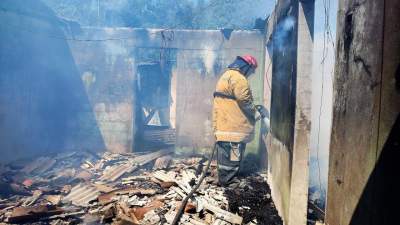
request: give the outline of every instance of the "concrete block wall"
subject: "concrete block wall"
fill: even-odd
[[[117,28],[105,28],[81,27],[77,24],[59,19],[46,5],[36,2],[6,1],[0,3],[4,10],[0,11],[0,51],[0,146],[3,156],[1,160],[6,161],[54,152],[77,150],[124,152],[136,151],[132,149],[135,130],[135,104],[134,87],[136,66],[145,59],[138,57],[138,49],[157,51],[165,47],[180,52],[175,60],[179,61],[173,71],[171,94],[176,100],[171,103],[172,111],[171,118],[178,133],[178,147],[194,149],[205,148],[212,146],[211,115],[212,95],[218,75],[239,54],[254,54],[262,63],[263,59],[263,35],[258,31],[242,31],[220,30],[206,31]],[[262,78],[263,70],[259,70],[250,80],[257,103],[262,101]],[[249,147],[249,152],[257,153],[259,144],[257,138]],[[166,41],[162,38],[169,35],[173,37]],[[197,105],[189,105],[195,102],[202,103]]]
[[[96,41],[98,37],[105,36],[109,33],[113,33],[113,29],[91,29],[83,28],[80,35],[74,40],[69,40],[69,45],[82,82],[85,88],[85,92],[89,101],[97,123],[102,138],[106,149],[112,152],[130,152],[132,149],[132,142],[134,135],[134,93],[135,65],[130,46],[122,40],[118,40]],[[79,41],[81,37],[88,41]]]
[[[287,16],[288,9],[290,6],[290,1],[279,1],[267,22],[267,29],[266,37],[267,41],[266,62],[266,74],[265,83],[268,81],[269,86],[264,88],[264,99],[270,101],[263,104],[270,110],[271,116],[271,132],[264,136],[267,152],[267,160],[268,182],[271,188],[273,199],[280,215],[285,223],[288,221],[290,198],[291,159],[292,155],[292,148],[286,143],[291,143],[293,137],[286,140],[280,140],[277,136],[275,129],[280,133],[287,133],[294,132],[282,127],[283,122],[279,123],[280,120],[273,115],[276,114],[280,117],[290,118],[294,116],[292,112],[285,111],[278,106],[282,103],[285,107],[289,107],[290,102],[289,100],[291,92],[287,90],[284,92],[277,92],[278,88],[282,88],[278,83],[279,79],[288,84],[291,82],[290,74],[291,68],[295,58],[291,60],[288,58],[277,61],[277,52],[292,50],[295,50],[296,48],[287,44],[288,40],[283,40],[286,44],[278,47],[274,42],[277,36],[275,32],[282,19]],[[290,35],[294,28],[284,31],[286,39],[294,40],[294,34]],[[286,70],[286,79],[277,75],[280,69]],[[279,94],[288,94],[287,98]],[[291,57],[295,54],[286,54],[287,56]],[[284,46],[291,47],[285,49]],[[283,65],[278,65],[279,62]],[[290,88],[290,85],[285,86]]]
[[[311,79],[312,69],[314,2],[310,1],[303,2],[286,0],[278,1],[274,11],[267,22],[267,32],[266,37],[267,41],[266,58],[266,75],[265,82],[271,87],[264,87],[265,106],[271,110],[271,132],[264,136],[267,152],[268,181],[271,187],[273,199],[285,224],[307,224],[308,167],[309,147],[309,138],[311,126]]]
[[[257,32],[241,31],[234,31],[231,35],[230,40],[226,39],[220,31],[204,31],[202,35],[207,35],[210,37],[203,40],[220,40],[220,43],[216,42],[212,44],[202,44],[201,40],[196,45],[207,47],[197,50],[192,50],[178,49],[177,67],[176,70],[177,77],[176,84],[177,106],[176,110],[177,142],[177,147],[183,147],[208,148],[212,147],[214,141],[214,137],[212,129],[212,110],[213,94],[218,77],[234,59],[237,55],[250,54],[254,55],[259,61],[263,61],[263,52],[262,47],[264,42],[261,34]],[[262,103],[262,92],[263,84],[262,79],[263,69],[261,65],[260,68],[250,79],[250,83],[256,103]],[[259,131],[253,142],[248,145],[246,153],[259,154]],[[247,36],[246,40],[241,40],[240,36]],[[256,129],[259,130],[259,123]]]
[[[134,94],[135,66],[149,59],[138,54],[137,48],[143,53],[153,51],[157,52],[163,49],[172,49],[177,52],[176,59],[168,59],[176,61],[176,65],[172,70],[173,77],[171,85],[171,95],[174,99],[170,103],[171,109],[171,121],[175,121],[173,125],[177,130],[177,147],[185,151],[211,148],[213,144],[212,117],[212,104],[214,88],[220,74],[224,71],[226,66],[234,60],[237,55],[252,54],[261,61],[263,61],[263,35],[257,31],[230,31],[228,36],[219,30],[211,31],[171,30],[116,28],[100,28],[82,28],[81,33],[69,41],[78,69],[85,84],[86,90],[95,113],[103,139],[108,150],[116,152],[128,152],[132,150],[133,140],[135,130],[134,117],[135,98]],[[250,80],[256,102],[262,102],[262,77],[263,72],[261,68]],[[258,154],[258,135],[249,146],[248,153]],[[175,37],[163,42],[162,36]]]

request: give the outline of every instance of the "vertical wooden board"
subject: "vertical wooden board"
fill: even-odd
[[[337,39],[337,56],[335,69],[333,119],[330,152],[327,211],[326,220],[327,224],[350,224],[356,207],[362,205],[366,215],[373,213],[369,210],[373,209],[372,202],[368,201],[360,202],[360,197],[375,165],[377,152],[379,110],[382,49],[383,5],[383,1],[352,1],[342,0],[339,5]],[[370,220],[366,216],[355,222],[358,224],[370,225]]]

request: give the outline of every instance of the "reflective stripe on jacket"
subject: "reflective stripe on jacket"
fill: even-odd
[[[217,141],[240,142],[248,143],[254,138],[255,110],[253,103],[253,99],[249,84],[245,76],[238,71],[230,69],[223,73],[216,86],[216,93],[223,93],[215,95],[213,109],[213,127],[215,136]],[[234,97],[230,98],[224,97],[224,95]]]

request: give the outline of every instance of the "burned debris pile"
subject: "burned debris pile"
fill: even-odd
[[[157,224],[171,224],[180,206],[182,200],[192,189],[202,172],[207,162],[207,158],[197,157],[182,158],[174,156],[170,150],[162,150],[157,152],[128,154],[77,152],[64,153],[53,156],[45,156],[26,162],[16,162],[0,167],[0,223],[13,224],[100,224],[131,225],[144,224],[148,225]],[[212,162],[208,176],[193,197],[186,206],[180,224],[194,225],[219,224],[282,224],[271,199],[269,189],[265,181],[265,177],[260,174],[255,174],[239,179],[239,182],[228,187],[221,187],[216,184],[216,163]]]

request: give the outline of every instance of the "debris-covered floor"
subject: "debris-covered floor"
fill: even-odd
[[[20,224],[125,224],[171,224],[182,200],[195,184],[208,160],[200,157],[177,157],[168,150],[162,150],[157,152],[138,154],[118,154],[106,153],[96,154],[88,152],[74,152],[42,157],[26,162],[16,162],[0,167],[0,222]],[[181,224],[197,225],[208,224],[282,224],[272,201],[269,188],[266,182],[266,178],[263,174],[257,173],[241,178],[239,182],[229,187],[220,187],[216,185],[216,163],[212,161],[210,171],[205,180],[186,207],[185,212],[181,220]]]

